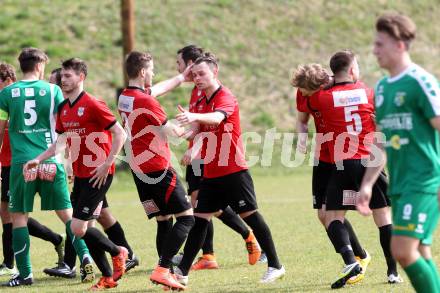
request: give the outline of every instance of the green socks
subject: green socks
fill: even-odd
[[[436,280],[437,287],[437,291],[435,292],[440,292],[440,276],[438,272],[437,267],[433,259],[426,259],[427,264],[430,266],[431,270],[432,273]]]
[[[71,237],[73,246],[79,258],[81,264],[84,259],[84,257],[88,257],[90,260],[92,259],[90,255],[89,251],[83,239],[79,238],[76,237],[71,230],[70,226],[71,224],[71,220],[69,220],[66,224],[66,231],[70,236]]]
[[[23,227],[15,228],[12,231],[12,236],[14,255],[16,260],[16,264],[20,274],[21,278],[27,278],[32,272],[32,268],[30,258],[30,241],[29,232],[27,226]]]
[[[437,284],[438,280],[435,279],[438,277],[433,274],[431,267],[423,257],[419,257],[416,262],[410,265],[404,269],[417,293],[429,293],[438,292],[437,288]]]

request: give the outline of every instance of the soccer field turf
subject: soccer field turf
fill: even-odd
[[[265,264],[247,265],[247,255],[243,241],[240,236],[225,226],[219,221],[215,220],[214,246],[220,270],[190,272],[189,292],[320,292],[331,291],[330,286],[342,267],[342,260],[334,251],[323,229],[320,225],[311,206],[311,173],[303,169],[291,175],[271,176],[255,175],[254,180],[261,210],[271,228],[280,258],[287,271],[285,278],[271,285],[259,285],[258,281],[267,268]],[[119,282],[119,287],[108,292],[163,292],[161,287],[153,285],[148,278],[157,261],[155,242],[156,224],[154,220],[148,221],[139,202],[132,179],[125,173],[115,178],[108,196],[111,209],[124,228],[129,242],[141,260],[140,266],[131,271]],[[354,212],[350,212],[349,217],[355,228],[362,243],[372,256],[372,261],[362,282],[353,286],[347,286],[341,291],[360,292],[413,292],[407,278],[403,284],[389,286],[386,282],[386,267],[379,242],[378,233],[372,218],[362,218]],[[0,292],[84,292],[91,284],[81,284],[79,278],[70,280],[48,277],[42,273],[43,268],[54,266],[56,255],[51,244],[31,237],[31,252],[35,284],[31,287],[12,289],[0,288]],[[56,231],[61,232],[63,228],[54,217],[53,213],[35,212],[33,216]],[[433,257],[439,262],[440,250],[435,248]],[[8,277],[1,277],[0,281],[5,282]],[[34,205],[39,208],[39,200]],[[399,269],[400,274],[404,275],[403,271]]]

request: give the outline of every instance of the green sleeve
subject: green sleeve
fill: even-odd
[[[419,86],[417,94],[419,95],[418,101],[419,107],[426,118],[430,119],[440,115],[440,89],[438,81],[432,76],[429,76],[424,79],[418,81]]]
[[[6,95],[6,91],[5,90],[1,90],[0,93],[0,120],[8,120],[9,116],[9,111],[8,100],[9,100]]]
[[[54,114],[57,113],[58,109],[58,107],[64,100],[64,98],[61,90],[59,86],[57,85],[52,85],[51,83],[51,86],[53,86],[55,107],[54,108]]]

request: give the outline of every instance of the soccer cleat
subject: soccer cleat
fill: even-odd
[[[273,267],[269,267],[263,276],[260,281],[260,283],[271,283],[278,279],[283,278],[285,274],[285,269],[283,265],[280,269],[277,269]]]
[[[337,280],[333,283],[331,284],[331,288],[333,289],[342,288],[347,282],[351,277],[356,276],[360,274],[363,276],[363,274],[361,274],[362,270],[361,265],[360,267],[359,263],[355,262],[355,263],[348,265],[344,266],[343,270],[342,271],[339,275]],[[358,279],[358,281],[362,280],[364,278],[363,277]]]
[[[68,265],[63,262],[59,263],[58,263],[56,267],[51,268],[47,268],[43,270],[44,273],[50,276],[66,278],[70,279],[76,277],[76,272],[75,267],[71,269],[70,268]]]
[[[393,274],[394,273],[388,275],[388,283],[390,284],[394,284],[403,283],[403,280],[398,273],[397,275]]]
[[[177,281],[177,276],[172,276],[169,269],[158,266],[157,266],[152,273],[150,277],[151,282],[155,284],[159,284],[164,286],[172,290],[182,291],[186,289],[186,287]]]
[[[9,268],[5,265],[7,264],[2,263],[0,266],[0,276],[9,275],[14,275],[18,273],[18,271],[15,267]]]
[[[267,261],[267,257],[266,255],[262,250],[261,254],[260,259],[259,257],[258,263],[267,263],[268,259]]]
[[[248,261],[250,265],[255,265],[259,259],[261,255],[261,249],[252,231],[250,231],[250,233],[248,237],[245,241],[246,245],[246,248],[248,252]]]
[[[214,269],[218,269],[219,267],[214,255],[210,254],[204,254],[203,256],[198,258],[197,262],[192,265],[191,270],[197,270]]]
[[[183,253],[179,253],[179,254],[173,256],[172,261],[171,261],[174,266],[178,266],[180,263],[183,257]]]
[[[95,278],[95,276],[93,266],[91,260],[89,256],[85,256],[81,264],[80,270],[81,282],[84,283],[93,282]]]
[[[179,267],[175,267],[174,270],[174,278],[181,284],[185,286],[187,286],[189,281],[189,277],[188,276],[184,276],[182,272]]]
[[[91,287],[90,288],[89,290],[94,291],[98,291],[106,289],[113,288],[117,287],[118,283],[115,281],[114,281],[112,277],[101,277],[97,283]]]
[[[116,256],[112,257],[113,269],[113,281],[117,281],[125,274],[126,270],[126,261],[128,258],[128,251],[125,247],[119,246],[120,250],[120,253]]]
[[[361,273],[357,275],[350,278],[347,282],[347,284],[354,284],[364,279],[366,271],[368,266],[371,261],[371,255],[365,249],[366,257],[362,259],[359,257],[355,257],[358,263],[360,264],[362,271]]]
[[[2,286],[11,287],[25,286],[32,285],[33,283],[33,276],[31,273],[27,278],[23,278],[18,274],[16,274],[12,276],[12,277],[8,282],[3,284]]]
[[[139,265],[139,258],[135,255],[133,253],[132,258],[128,258],[126,261],[125,268],[125,272],[127,272],[135,267]]]
[[[55,246],[55,249],[57,253],[58,257],[58,263],[61,264],[64,260],[65,243],[66,239],[66,235],[64,234],[61,235],[62,238],[61,243]]]

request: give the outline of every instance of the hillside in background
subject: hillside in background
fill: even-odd
[[[284,130],[292,129],[294,122],[294,92],[289,83],[291,72],[298,64],[309,62],[326,63],[333,52],[339,49],[351,48],[359,55],[363,79],[372,86],[382,73],[379,69],[371,52],[375,18],[385,11],[399,11],[410,15],[418,25],[418,37],[412,49],[414,60],[440,77],[439,43],[440,39],[440,22],[437,18],[440,13],[439,1],[430,0],[407,1],[365,0],[349,1],[293,0],[255,1],[241,0],[136,0],[136,49],[151,51],[155,59],[156,82],[175,74],[175,55],[177,50],[187,44],[197,44],[215,53],[221,60],[220,78],[227,87],[231,88],[240,101],[243,127],[248,130],[262,130],[275,126]],[[46,51],[51,59],[48,70],[57,67],[61,60],[76,56],[84,59],[89,64],[89,75],[86,85],[88,91],[113,103],[117,88],[122,86],[121,64],[122,60],[119,1],[113,0],[90,1],[82,0],[69,1],[59,0],[0,0],[0,60],[10,62],[17,66],[16,58],[21,47],[30,46],[40,47]],[[171,116],[175,114],[177,104],[187,104],[190,86],[185,86],[162,99]]]

